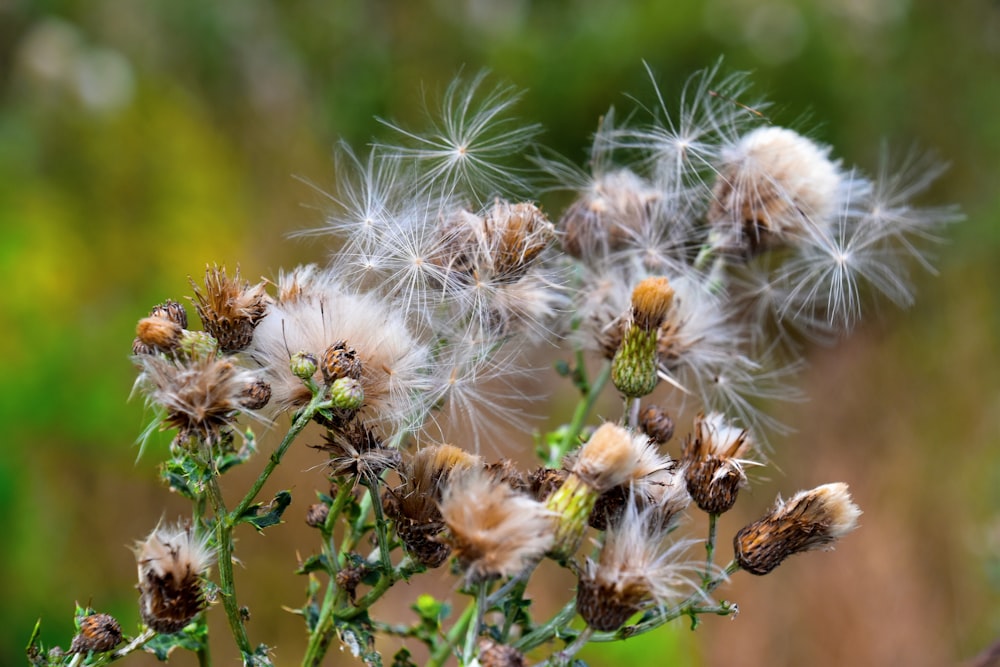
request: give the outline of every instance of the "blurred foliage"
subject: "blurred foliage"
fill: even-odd
[[[927,197],[933,203],[960,202],[968,218],[942,247],[941,279],[926,282],[916,311],[894,317],[892,337],[872,333],[887,355],[856,353],[881,385],[857,389],[908,427],[883,434],[908,467],[896,476],[874,468],[856,446],[846,481],[878,490],[859,494],[899,511],[888,519],[935,568],[887,568],[885,576],[927,576],[945,625],[930,634],[949,660],[968,657],[1000,634],[997,564],[1000,560],[999,308],[994,286],[1000,277],[1000,191],[994,185],[1000,145],[1000,5],[973,0],[710,0],[638,1],[342,0],[283,3],[260,0],[153,0],[0,0],[0,278],[5,286],[2,298],[0,414],[9,426],[0,467],[0,503],[6,515],[0,562],[0,664],[17,664],[38,616],[48,645],[69,640],[74,598],[120,617],[127,633],[136,623],[131,554],[121,544],[145,534],[171,501],[156,482],[154,455],[134,464],[143,409],[126,401],[134,374],[126,358],[135,320],[157,302],[190,293],[185,279],[211,262],[242,265],[244,276],[271,275],[294,261],[321,261],[323,250],[285,239],[288,233],[321,224],[324,189],[334,182],[332,148],[341,138],[358,147],[382,131],[374,116],[414,124],[457,71],[489,70],[528,91],[518,109],[525,119],[546,125],[545,144],[581,160],[598,118],[611,104],[623,110],[654,98],[642,61],[655,72],[668,102],[676,99],[687,76],[725,56],[725,68],[753,70],[755,89],[778,104],[768,115],[828,141],[845,160],[873,169],[883,137],[902,152],[914,143],[935,149],[953,167]],[[680,661],[722,662],[726,649],[666,649],[693,642],[680,626],[661,639],[589,652],[593,664],[640,664],[674,651]],[[805,485],[814,480],[778,453],[779,472]],[[745,618],[694,635],[722,642]],[[813,374],[809,391],[833,402],[841,395]],[[294,605],[299,589],[274,598]],[[755,498],[760,507],[773,501],[768,489]],[[761,582],[754,579],[740,589],[749,596]]]

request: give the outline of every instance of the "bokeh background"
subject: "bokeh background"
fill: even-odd
[[[740,604],[737,619],[707,618],[693,634],[683,622],[623,645],[595,647],[583,655],[591,664],[776,665],[946,665],[966,662],[1000,637],[1000,200],[1000,4],[983,0],[661,0],[631,1],[349,0],[278,2],[259,0],[0,0],[0,424],[0,665],[23,664],[23,647],[38,617],[46,644],[69,645],[74,601],[116,614],[130,630],[137,622],[131,542],[186,508],[157,482],[155,450],[138,461],[134,439],[145,422],[140,400],[127,401],[134,374],[127,357],[135,322],[156,302],[189,294],[188,275],[199,276],[208,261],[241,266],[245,277],[272,276],[296,262],[322,260],[329,247],[287,236],[322,223],[322,194],[335,180],[332,150],[340,139],[359,147],[383,131],[374,115],[417,124],[425,91],[432,99],[457,72],[486,69],[527,91],[517,112],[547,127],[544,143],[580,160],[598,118],[610,105],[629,106],[627,94],[650,99],[643,60],[656,72],[669,102],[690,74],[724,56],[726,69],[753,71],[754,90],[777,103],[771,115],[833,145],[844,160],[873,170],[882,141],[903,151],[913,145],[936,150],[952,167],[923,199],[928,204],[959,203],[967,216],[938,250],[940,276],[920,276],[918,302],[910,311],[882,310],[841,344],[813,350],[802,383],[810,401],[777,410],[797,431],[775,443],[774,467],[720,524],[727,536],[783,495],[835,479],[848,482],[864,511],[862,526],[833,552],[796,557],[764,579],[740,574],[719,594]],[[285,525],[262,535],[240,532],[238,583],[251,596],[251,638],[275,646],[277,664],[296,664],[304,640],[300,620],[280,608],[300,605],[305,581],[292,574],[296,554],[312,547],[300,517],[314,489],[324,485],[315,454],[299,447],[273,486],[298,493]],[[236,664],[219,609],[211,612],[218,664]],[[565,597],[571,583],[555,581],[553,599]],[[332,651],[329,664],[352,664],[349,655]],[[405,621],[406,600],[385,606]],[[175,664],[195,664],[191,655],[176,654]]]

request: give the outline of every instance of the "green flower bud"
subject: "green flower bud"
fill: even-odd
[[[316,357],[308,352],[300,351],[291,356],[290,363],[290,371],[297,377],[304,380],[312,378],[318,368]]]
[[[357,410],[362,406],[365,396],[363,387],[359,381],[349,377],[343,377],[334,381],[330,387],[330,396],[333,406],[340,409],[351,410]]]
[[[182,353],[186,356],[192,359],[209,359],[215,356],[218,349],[218,345],[216,339],[209,334],[203,331],[192,331],[184,330],[181,335],[179,347]]]

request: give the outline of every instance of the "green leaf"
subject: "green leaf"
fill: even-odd
[[[307,574],[318,571],[327,572],[331,572],[330,564],[328,559],[325,555],[319,554],[315,554],[308,557],[295,571],[296,574]]]
[[[256,504],[249,507],[245,513],[237,518],[237,523],[242,522],[251,523],[259,532],[268,527],[281,523],[281,518],[284,512],[291,503],[292,499],[291,493],[285,489],[277,493],[272,501],[266,505]]]

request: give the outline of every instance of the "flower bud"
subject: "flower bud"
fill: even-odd
[[[350,378],[354,380],[360,380],[362,373],[362,365],[355,349],[347,345],[346,341],[341,340],[328,347],[323,356],[321,368],[325,383],[329,385],[341,378]]]
[[[86,616],[79,620],[79,629],[77,635],[73,638],[70,649],[70,653],[81,653],[85,654],[91,652],[98,653],[110,651],[123,641],[123,636],[120,624],[115,618],[107,614],[95,613]]]
[[[496,642],[490,639],[482,638],[479,644],[479,664],[483,667],[525,667],[527,664],[524,654],[514,647]]]
[[[308,526],[316,528],[321,527],[325,522],[329,514],[329,506],[324,503],[313,503],[307,510],[305,521]]]
[[[344,410],[357,410],[363,405],[365,396],[363,387],[359,381],[350,377],[341,377],[333,382],[329,391],[332,404],[336,408]]]
[[[297,377],[303,380],[307,380],[313,377],[318,368],[317,361],[314,355],[301,351],[292,355],[290,361],[290,371]]]
[[[185,356],[191,359],[210,359],[216,355],[218,348],[217,340],[208,333],[199,331],[190,331],[186,330],[182,332],[179,347]]]
[[[673,301],[674,291],[665,277],[651,277],[640,282],[633,291],[630,318],[612,362],[612,382],[627,397],[636,398],[651,394],[659,381],[657,363],[657,343],[659,328],[668,314]]]
[[[243,397],[242,406],[248,410],[259,410],[265,407],[270,400],[272,392],[270,384],[260,379],[256,379],[248,385],[243,393]]]
[[[136,340],[151,350],[171,351],[180,344],[183,328],[175,322],[159,317],[152,316],[139,320],[136,329]]]

